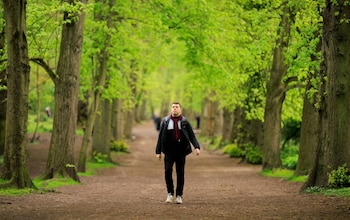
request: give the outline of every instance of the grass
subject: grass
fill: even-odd
[[[329,196],[346,197],[350,197],[350,187],[345,187],[347,188],[331,189],[325,189],[322,194]]]
[[[307,176],[294,176],[294,172],[293,170],[283,169],[277,169],[273,171],[271,170],[264,170],[259,173],[265,176],[277,178],[281,178],[285,180],[287,180],[293,182],[304,182],[307,180]]]
[[[56,192],[56,188],[63,186],[74,185],[79,185],[79,183],[70,178],[57,178],[45,180],[42,180],[39,175],[39,177],[37,177],[32,180],[34,185],[38,188],[38,190],[30,188],[21,189],[13,188],[0,189],[0,196],[22,196],[27,195],[33,193],[37,193]],[[110,168],[116,166],[116,164],[105,162],[99,163],[95,163],[90,161],[88,162],[87,163],[87,171],[84,173],[79,172],[77,176],[93,176],[96,174],[96,170]],[[0,184],[6,182],[6,180],[0,179]]]
[[[277,178],[281,178],[288,181],[295,182],[306,182],[307,178],[307,176],[294,176],[294,171],[292,170],[282,169],[278,169],[274,171],[270,170],[265,170],[259,173],[262,175],[269,177]],[[305,190],[305,193],[314,194],[318,194],[327,196],[346,197],[350,197],[350,187],[342,188],[330,188],[314,187],[310,187]]]
[[[86,165],[86,172],[82,173],[83,172],[78,172],[78,176],[93,176],[95,175],[97,170],[102,169],[106,169],[111,168],[116,166],[117,165],[112,163],[106,162],[102,162],[98,163],[90,161],[88,161]]]
[[[57,178],[46,180],[41,180],[40,177],[36,177],[36,178],[32,180],[34,185],[40,190],[29,188],[22,189],[12,188],[0,189],[0,196],[20,196],[27,195],[32,193],[36,193],[55,192],[56,188],[61,186],[74,185],[80,184],[79,183],[70,178]],[[116,166],[116,164],[105,162],[96,163],[89,160],[86,165],[86,172],[84,173],[79,172],[77,176],[94,176],[97,170],[110,168]],[[53,121],[52,118],[47,118],[46,116],[42,116],[42,120],[39,126],[38,133],[52,132],[52,125]],[[34,132],[35,128],[36,119],[36,115],[29,115],[28,122],[28,133]],[[83,131],[80,129],[78,129],[77,132],[78,135],[83,135]],[[0,155],[0,163],[3,163],[3,159]],[[7,181],[0,179],[0,184]]]
[[[22,189],[12,188],[0,189],[0,196],[21,196],[39,192],[40,193],[50,192],[54,192],[57,187],[69,185],[75,185],[79,184],[72,179],[70,178],[56,178],[47,180],[43,180],[39,177],[36,178],[32,180],[32,181],[34,185],[39,189],[37,190],[33,188],[28,188]],[[5,182],[7,181],[1,179],[0,182]]]

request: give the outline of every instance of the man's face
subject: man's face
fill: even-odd
[[[171,112],[172,116],[176,116],[174,117],[181,115],[182,111],[181,112],[181,108],[179,104],[174,104],[173,103]]]

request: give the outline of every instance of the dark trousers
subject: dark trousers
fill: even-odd
[[[173,196],[174,194],[174,187],[172,175],[173,171],[173,166],[175,162],[177,180],[176,191],[176,195],[183,196],[184,180],[185,162],[186,156],[182,155],[179,155],[165,154],[164,160],[165,174],[165,179],[167,188],[167,192],[172,194]]]

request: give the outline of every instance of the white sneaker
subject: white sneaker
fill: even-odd
[[[168,193],[166,201],[166,203],[172,203],[173,199],[173,195],[170,194],[172,193]]]
[[[181,196],[177,196],[175,201],[177,205],[178,204],[182,204],[182,197]]]

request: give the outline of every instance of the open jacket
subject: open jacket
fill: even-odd
[[[185,154],[186,155],[190,154],[192,152],[191,143],[195,149],[200,149],[200,146],[196,138],[191,125],[187,119],[183,116],[180,122],[181,126],[181,128],[182,136],[185,137],[188,143],[188,146],[186,147]],[[166,138],[167,140],[167,130],[170,119],[170,116],[166,116],[163,120],[163,121],[160,128],[159,135],[156,147],[156,151],[155,149],[156,154],[167,153]]]

